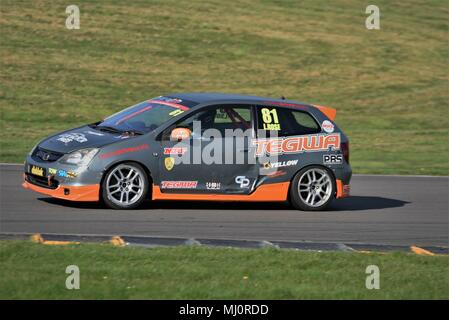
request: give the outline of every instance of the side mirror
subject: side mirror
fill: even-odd
[[[191,137],[191,133],[190,129],[186,128],[176,128],[171,131],[170,140],[180,142],[180,141],[189,139]]]

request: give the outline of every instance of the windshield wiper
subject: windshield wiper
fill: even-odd
[[[97,130],[101,131],[105,131],[115,133],[123,133],[124,131],[111,126],[101,126],[97,125],[93,124],[95,125],[91,125],[89,126]]]
[[[88,126],[90,126],[90,127],[100,131],[104,131],[108,132],[124,134],[133,135],[142,135],[146,133],[144,132],[139,130],[133,129],[121,130],[117,128],[110,126],[105,126],[94,124]]]
[[[133,129],[129,130],[122,131],[124,132],[122,133],[133,135],[141,135],[145,134],[145,132]]]

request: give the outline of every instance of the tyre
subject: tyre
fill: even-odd
[[[102,183],[102,197],[105,204],[109,207],[115,209],[132,209],[138,207],[145,199],[148,193],[149,185],[149,179],[144,169],[139,165],[135,163],[123,163],[117,165],[108,171]]]
[[[335,194],[335,180],[331,172],[326,168],[319,166],[310,166],[299,171],[294,177],[290,191],[290,199],[293,206],[297,209],[308,211],[317,211],[325,209],[333,199]]]

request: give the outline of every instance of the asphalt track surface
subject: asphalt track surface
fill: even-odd
[[[0,201],[0,232],[50,233],[69,234],[140,235],[166,237],[264,240],[311,241],[361,243],[399,245],[449,246],[449,177],[384,176],[364,175],[354,175],[351,184],[352,197],[335,201],[326,212],[303,212],[292,209],[287,203],[241,203],[195,202],[148,202],[139,210],[125,211],[110,210],[98,203],[78,203],[55,199],[26,190],[21,187],[22,179],[22,166],[0,165],[1,196]]]

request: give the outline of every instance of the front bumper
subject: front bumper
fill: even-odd
[[[92,171],[88,169],[79,172],[75,171],[73,167],[60,164],[56,162],[49,163],[37,162],[28,156],[24,166],[23,182],[22,186],[26,189],[32,190],[42,194],[48,195],[52,197],[74,201],[98,201],[100,198],[100,189],[101,173]],[[31,169],[34,165],[43,169],[38,177]],[[73,177],[69,174],[73,172]]]
[[[22,185],[25,189],[29,189],[34,191],[40,193],[56,198],[74,201],[98,201],[99,199],[100,185],[74,186],[68,186],[60,185],[54,189],[45,188],[31,183],[25,180]]]

